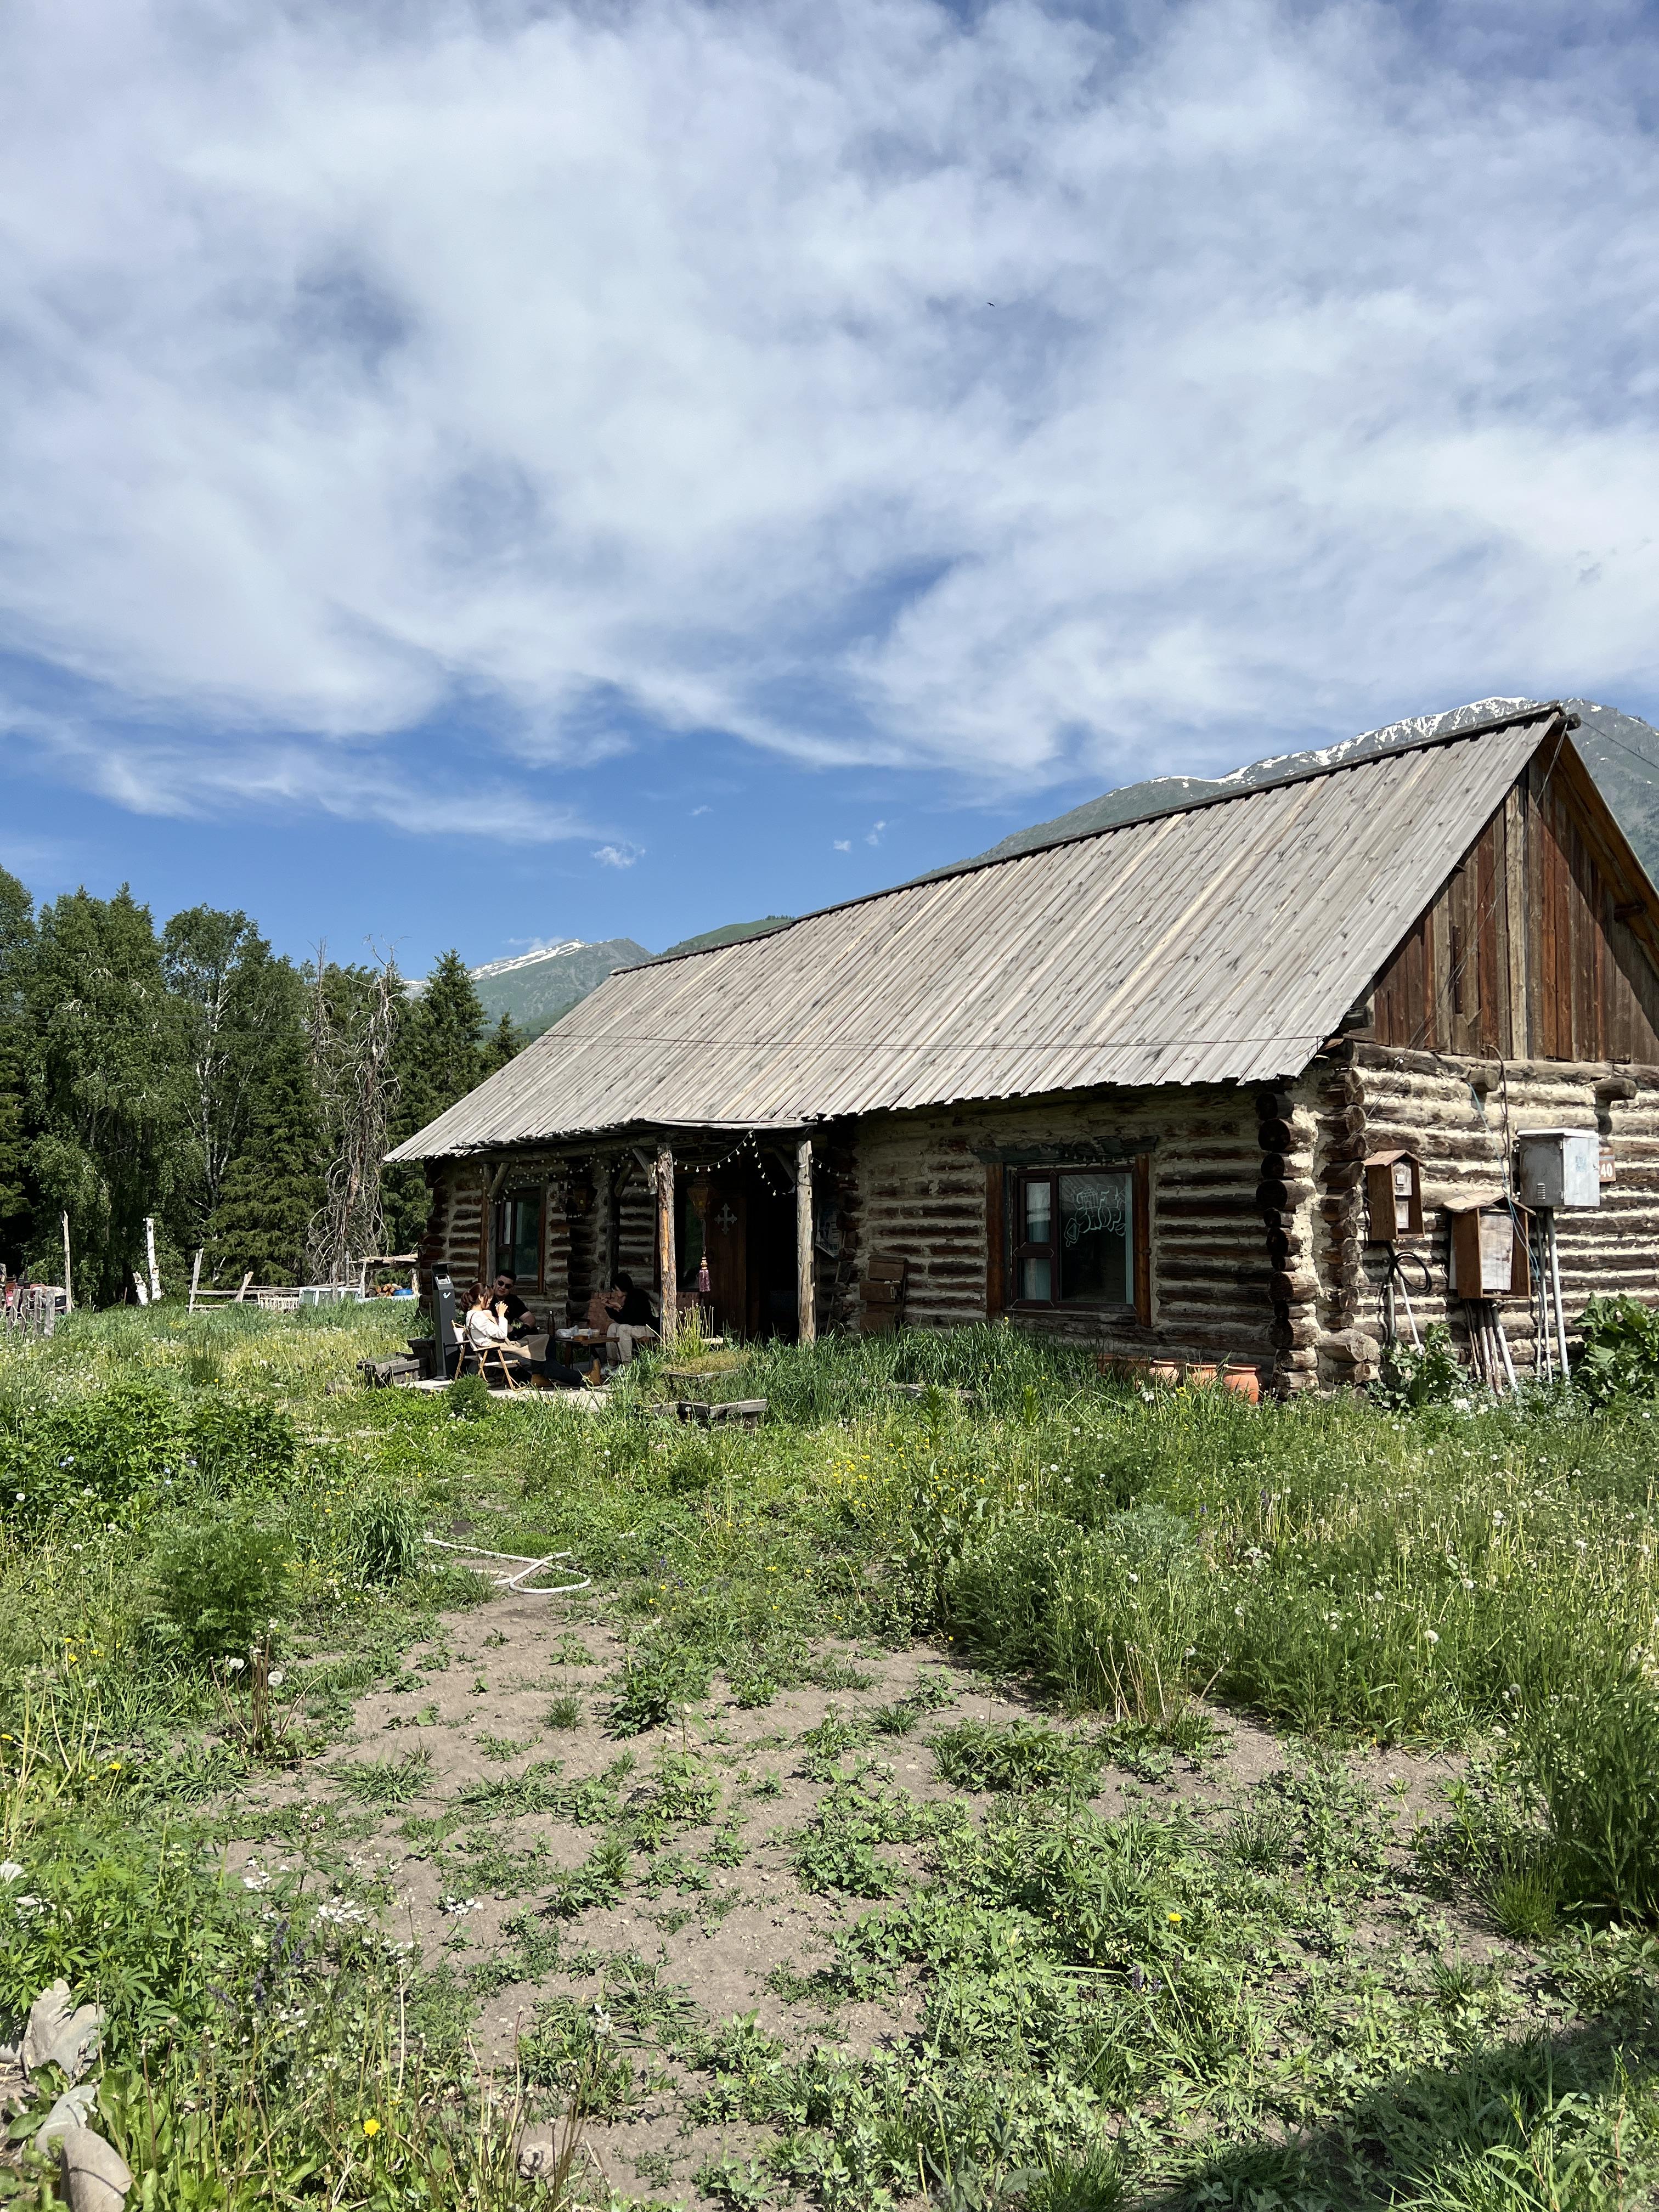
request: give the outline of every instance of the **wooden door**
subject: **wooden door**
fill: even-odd
[[[741,1187],[716,1177],[711,1187],[703,1226],[710,1281],[709,1298],[716,1328],[722,1333],[744,1333],[748,1325],[747,1212],[746,1195]]]

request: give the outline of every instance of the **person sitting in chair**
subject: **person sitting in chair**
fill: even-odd
[[[535,1360],[521,1348],[510,1343],[507,1301],[481,1283],[474,1284],[465,1320],[466,1346],[479,1358],[481,1370],[486,1354],[494,1353],[501,1368],[537,1379],[544,1387],[577,1389],[587,1381],[580,1371],[548,1358]]]
[[[612,1315],[608,1331],[608,1346],[613,1365],[626,1365],[631,1361],[637,1341],[643,1340],[655,1340],[655,1316],[648,1296],[642,1287],[637,1287],[629,1273],[618,1271],[615,1290],[608,1295]]]
[[[619,1271],[616,1279],[616,1288],[623,1293],[623,1301],[614,1317],[617,1325],[636,1328],[654,1327],[656,1316],[648,1294],[643,1288],[635,1285],[630,1274]]]
[[[516,1294],[515,1278],[510,1272],[501,1271],[495,1275],[494,1285],[494,1302],[504,1310],[509,1335],[517,1337],[535,1333],[535,1323],[524,1300]]]

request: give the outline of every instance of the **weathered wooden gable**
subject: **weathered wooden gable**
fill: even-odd
[[[1381,1045],[1407,1049],[1579,1061],[1607,1060],[1659,1066],[1659,918],[1651,886],[1577,754],[1564,739],[1535,757],[1376,978],[1368,1022],[1355,1033]]]

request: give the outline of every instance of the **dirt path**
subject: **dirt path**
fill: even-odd
[[[349,1739],[300,1772],[259,1785],[240,1802],[230,1863],[252,1887],[283,1869],[312,1869],[344,1914],[371,1914],[428,1965],[447,1962],[473,1999],[479,2065],[509,2072],[541,2007],[619,2017],[605,2025],[635,2066],[636,2094],[626,2113],[594,2124],[590,2144],[617,2192],[674,2203],[707,2203],[691,2179],[707,2160],[749,2158],[757,2142],[743,2128],[690,2125],[685,2105],[696,2083],[660,2046],[681,1991],[708,2027],[747,2014],[797,2052],[826,2041],[851,2054],[902,2039],[916,2024],[910,2003],[846,2003],[827,2014],[788,1984],[823,1961],[837,1930],[871,1909],[870,1899],[824,1896],[802,1885],[791,1842],[857,1758],[925,1805],[954,1800],[978,1820],[987,1801],[941,1783],[926,1740],[938,1726],[969,1717],[999,1724],[1031,1717],[1031,1706],[937,1648],[821,1647],[817,1663],[841,1687],[792,1687],[760,1708],[738,1706],[721,1678],[681,1723],[619,1741],[606,1722],[623,1642],[585,1600],[504,1595],[445,1620],[391,1685],[357,1701]],[[1197,1761],[1166,1753],[1104,1772],[1094,1807],[1105,1814],[1181,1800],[1200,1821],[1224,1821],[1286,1758],[1286,1746],[1267,1729],[1216,1713],[1214,1745]],[[1409,1820],[1436,1805],[1449,1763],[1391,1754],[1357,1764]],[[611,1893],[582,1905],[568,1894],[604,1844],[606,1822],[641,1818],[658,1821],[653,1849],[635,1843]],[[815,1732],[895,1708],[915,1709],[910,1731],[870,1737],[842,1757]],[[921,1849],[897,1844],[885,1856],[908,1874],[921,1866]]]

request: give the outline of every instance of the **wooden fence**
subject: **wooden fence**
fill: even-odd
[[[0,1328],[17,1335],[45,1339],[53,1334],[63,1294],[53,1285],[23,1285],[0,1303]]]

